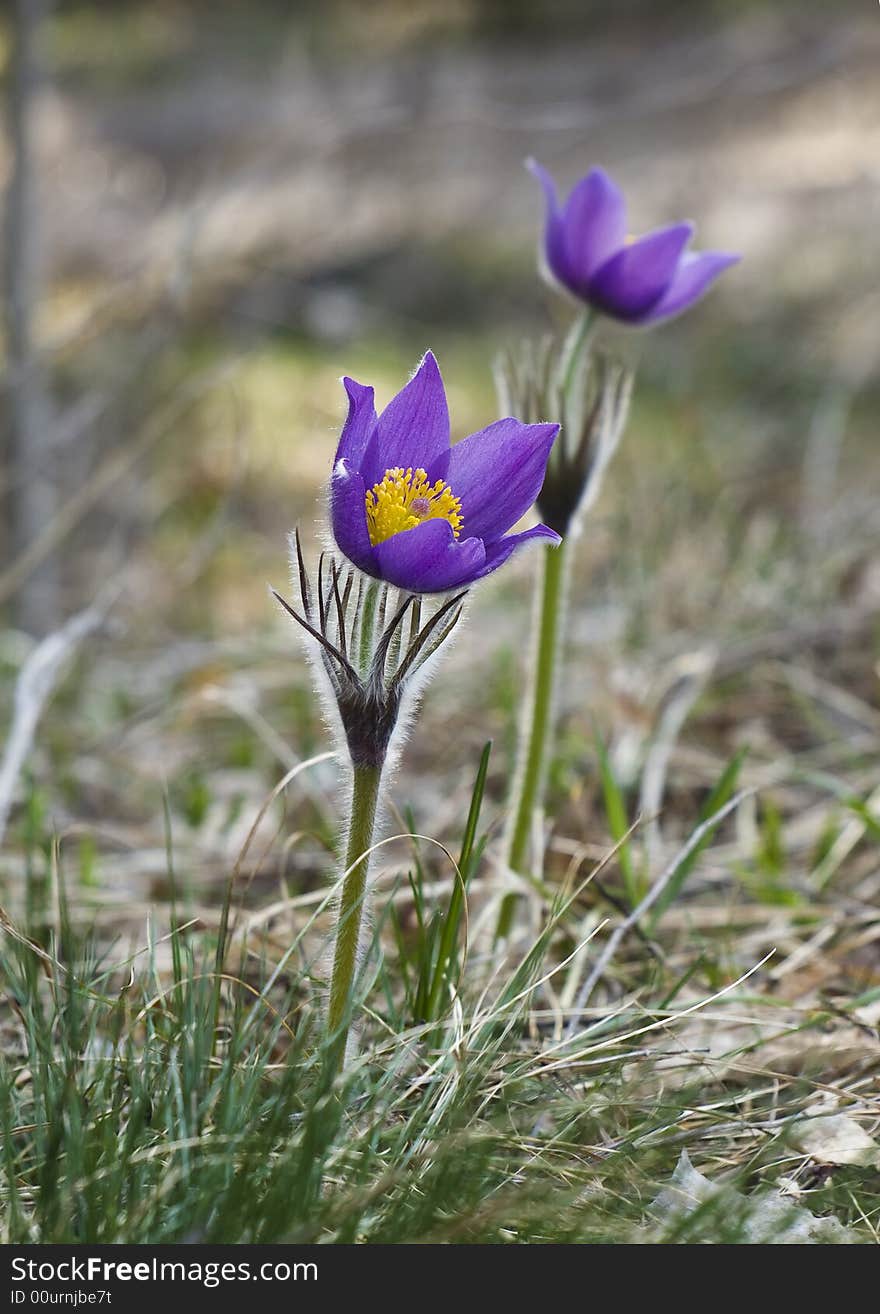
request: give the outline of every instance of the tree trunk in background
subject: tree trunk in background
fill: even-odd
[[[40,75],[38,46],[42,21],[49,7],[49,0],[12,0],[12,38],[8,95],[8,130],[13,159],[6,197],[5,264],[8,423],[7,428],[8,517],[9,531],[7,546],[10,560],[26,549],[54,516],[57,492],[53,482],[51,405],[35,335],[35,321],[41,293],[41,247],[35,159],[35,123]],[[44,634],[59,622],[58,562],[50,560],[38,567],[22,587],[16,603],[16,621],[31,634]]]

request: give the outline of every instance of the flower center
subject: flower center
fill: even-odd
[[[386,471],[382,480],[366,493],[366,510],[368,530],[371,544],[375,546],[396,534],[415,527],[426,519],[445,519],[452,527],[454,537],[458,538],[462,521],[459,500],[441,479],[430,485],[426,472],[421,468],[414,470],[397,467]]]

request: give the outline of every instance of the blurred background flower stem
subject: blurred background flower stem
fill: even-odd
[[[543,800],[548,751],[553,725],[558,666],[563,638],[563,622],[570,555],[569,540],[564,536],[560,546],[544,550],[537,590],[532,658],[525,716],[520,733],[507,852],[507,866],[516,872],[541,877],[541,852],[529,850]],[[567,412],[578,374],[578,366],[586,357],[596,317],[592,308],[586,307],[570,331],[560,363],[561,381],[559,392],[563,405],[563,415]],[[515,902],[513,898],[505,898],[497,929],[499,937],[506,933]],[[558,441],[563,452],[572,439],[564,425]]]
[[[528,710],[522,727],[507,854],[508,867],[524,875],[533,870],[537,876],[540,855],[530,851],[536,812],[541,807],[549,741],[552,728],[569,556],[569,544],[564,540],[559,546],[545,548],[540,568],[530,685],[526,705]]]

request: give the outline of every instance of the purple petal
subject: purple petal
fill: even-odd
[[[359,568],[371,574],[376,574],[375,550],[370,541],[367,524],[364,480],[358,472],[350,468],[346,459],[336,462],[331,479],[330,510],[333,534],[340,551]]]
[[[452,447],[445,478],[454,495],[461,501],[464,532],[490,542],[505,533],[532,505],[541,489],[552,444],[559,430],[559,424],[525,424],[511,417],[497,421]]]
[[[651,310],[668,289],[675,274],[685,246],[694,231],[691,223],[680,223],[651,233],[621,250],[597,270],[590,282],[590,299],[607,314],[626,321],[636,321]]]
[[[377,420],[374,404],[374,389],[370,386],[363,385],[346,376],[342,381],[349,398],[349,408],[347,417],[341,432],[335,460],[347,459],[355,470],[359,468],[368,443],[375,431]]]
[[[539,182],[544,192],[546,203],[546,213],[543,246],[544,257],[549,270],[562,284],[574,290],[574,276],[568,261],[565,237],[565,227],[559,205],[554,181],[546,169],[533,159],[528,159],[525,165]]]
[[[429,350],[425,355],[412,379],[392,400],[379,418],[374,435],[369,443],[360,467],[368,487],[380,482],[387,470],[395,467],[428,469],[431,465],[440,462],[449,449],[450,437],[449,418],[444,386],[435,357]]]
[[[485,562],[478,572],[477,578],[481,578],[491,573],[504,564],[516,549],[528,542],[541,539],[545,540],[556,546],[562,541],[560,535],[543,524],[517,534],[506,536],[487,546]]]
[[[377,545],[374,550],[379,576],[395,586],[413,592],[440,592],[468,584],[476,578],[486,559],[486,553],[482,540],[473,537],[456,542],[450,523],[441,519],[425,520],[414,528],[397,534]]]
[[[624,246],[627,227],[626,205],[622,192],[608,175],[601,169],[595,168],[575,185],[566,203],[563,214],[567,262],[579,291],[585,290],[588,281],[599,268]]]
[[[703,295],[718,276],[727,268],[739,262],[740,255],[720,252],[704,252],[700,253],[686,253],[682,258],[667,290],[639,322],[650,323],[679,314],[689,307]]]

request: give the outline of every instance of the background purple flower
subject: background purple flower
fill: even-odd
[[[331,522],[339,549],[362,571],[412,593],[430,593],[465,586],[499,568],[522,543],[540,537],[558,544],[559,536],[544,524],[517,534],[506,533],[534,503],[543,483],[548,456],[559,427],[556,423],[526,424],[511,418],[501,419],[451,447],[448,410],[443,382],[434,355],[428,351],[412,379],[377,418],[373,388],[344,378],[350,409],[339,440],[331,483]]]
[[[550,273],[571,293],[608,316],[639,326],[678,315],[699,299],[723,270],[740,260],[738,255],[714,251],[694,253],[685,250],[695,228],[687,221],[659,229],[633,241],[627,238],[626,204],[622,192],[602,169],[594,168],[576,184],[564,205],[560,206],[553,177],[533,159],[527,165],[543,186],[547,205],[543,250]]]

